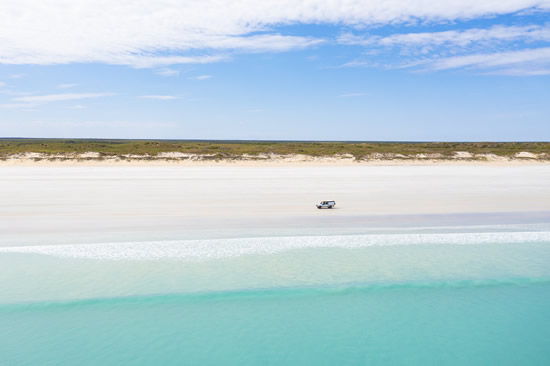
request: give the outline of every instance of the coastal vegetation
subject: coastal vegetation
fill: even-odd
[[[300,141],[234,141],[180,140],[128,140],[106,139],[0,139],[0,158],[4,159],[23,154],[35,153],[41,156],[71,157],[80,156],[87,153],[95,153],[88,156],[97,159],[120,157],[150,157],[163,156],[170,159],[172,152],[174,157],[199,156],[203,159],[251,159],[269,156],[282,156],[299,155],[311,157],[348,157],[356,160],[426,158],[439,159],[461,158],[468,159],[477,159],[489,156],[508,158],[520,157],[550,160],[550,142],[322,142]]]

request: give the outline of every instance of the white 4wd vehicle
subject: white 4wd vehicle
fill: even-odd
[[[335,201],[322,201],[315,206],[319,209],[325,208],[332,209],[335,205]]]

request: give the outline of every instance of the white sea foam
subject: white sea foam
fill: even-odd
[[[373,246],[402,245],[469,245],[482,244],[535,243],[550,242],[550,231],[542,232],[499,232],[477,233],[441,233],[365,235],[279,237],[194,240],[131,242],[92,244],[54,245],[47,245],[8,247],[0,248],[0,253],[21,253],[38,254],[70,258],[106,259],[113,260],[143,260],[169,258],[184,259],[197,261],[254,254],[261,255],[273,254],[293,250],[316,248],[338,248],[349,249]]]

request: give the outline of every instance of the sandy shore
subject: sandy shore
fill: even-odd
[[[257,165],[241,166],[234,165],[106,166],[4,166],[0,168],[0,245],[50,243],[95,242],[232,236],[236,231],[241,235],[269,235],[325,233],[362,230],[376,227],[477,224],[514,222],[519,221],[550,222],[550,164],[505,166],[491,165],[440,165],[376,166],[355,164],[348,166],[309,166],[299,165],[261,166]],[[324,199],[336,199],[337,205],[335,210],[317,210],[313,204]]]
[[[214,155],[203,155],[175,152],[167,152],[154,155],[136,155],[132,154],[118,155],[102,155],[96,152],[57,154],[27,153],[11,154],[0,158],[0,166],[164,166],[252,166],[256,167],[267,166],[349,166],[366,165],[373,166],[442,165],[515,165],[538,164],[550,164],[547,153],[537,154],[526,152],[521,152],[508,156],[501,156],[493,154],[474,154],[464,151],[459,151],[450,156],[446,156],[438,153],[407,155],[388,153],[373,153],[361,159],[356,159],[352,154],[339,154],[331,156],[317,156],[297,154],[282,155],[272,154],[265,154],[253,155],[245,154],[235,157],[218,158]]]
[[[268,167],[347,167],[370,166],[528,166],[532,165],[541,166],[545,165],[550,166],[550,161],[537,159],[507,159],[485,160],[459,159],[452,160],[434,159],[417,159],[405,160],[399,159],[391,160],[381,159],[360,161],[328,158],[319,158],[306,160],[302,159],[246,160],[187,160],[165,159],[146,160],[138,159],[109,159],[105,160],[87,159],[52,160],[44,159],[40,160],[24,159],[16,159],[0,160],[0,168],[5,167],[137,167],[253,167],[257,168]]]

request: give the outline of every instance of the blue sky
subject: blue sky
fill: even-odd
[[[349,0],[335,1],[218,1],[119,1],[115,2],[26,0],[4,6],[0,21],[0,105],[0,137],[66,137],[200,139],[464,141],[550,141],[550,1],[523,0],[495,1],[447,0],[444,5],[430,0],[373,2]]]

